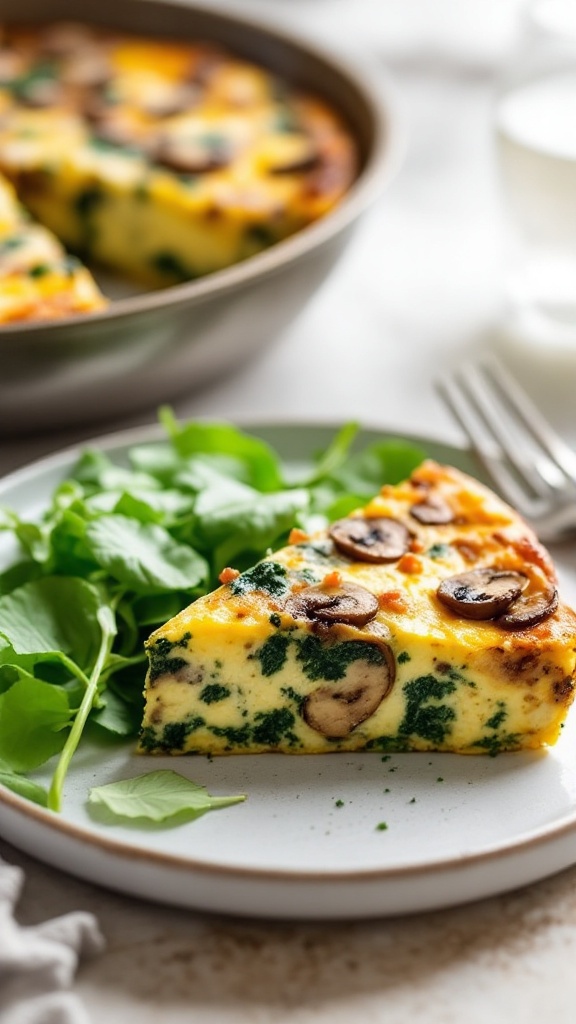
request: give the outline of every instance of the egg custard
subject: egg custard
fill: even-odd
[[[554,743],[573,698],[576,663],[576,615],[559,601],[555,571],[548,554],[518,515],[485,487],[457,470],[427,461],[399,486],[386,486],[365,508],[310,537],[293,530],[289,544],[241,574],[226,568],[220,588],[190,605],[149,637],[145,711],[139,748],[143,753],[226,753],[432,750],[487,754]]]
[[[120,35],[85,25],[62,23],[39,28],[5,26],[0,53],[0,169],[15,184],[20,200],[72,251],[156,288],[182,282],[225,268],[278,242],[325,214],[339,201],[354,179],[356,164],[355,142],[338,115],[321,98],[295,90],[268,70],[207,43],[183,43]]]
[[[11,185],[0,176],[0,324],[34,320],[43,320],[96,311],[105,306],[105,301],[90,273],[77,259],[66,254],[58,240],[45,228],[29,219],[17,200]]]

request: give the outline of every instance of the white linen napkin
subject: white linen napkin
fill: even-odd
[[[34,926],[20,926],[15,919],[14,910],[23,886],[24,876],[22,870],[0,861],[0,1024],[88,1024],[89,1019],[81,1002],[71,989],[79,959],[87,955],[92,955],[103,949],[104,941],[95,918],[92,914],[80,911],[66,914]]]

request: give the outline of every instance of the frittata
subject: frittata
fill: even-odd
[[[67,255],[57,239],[45,228],[31,221],[16,199],[12,186],[0,174],[0,324],[20,321],[43,320],[96,311],[104,307],[105,301],[89,271],[74,257]]]
[[[174,284],[225,268],[276,243],[325,214],[341,199],[353,180],[356,167],[355,142],[340,118],[321,98],[295,90],[270,71],[206,43],[184,43],[121,35],[80,24],[61,23],[43,27],[5,27],[0,54],[0,168],[14,183],[22,203],[72,251],[153,286]]]
[[[230,567],[222,571],[222,587],[192,604],[151,635],[147,645],[149,660],[140,751],[155,753],[227,753],[433,750],[488,754],[555,743],[574,694],[576,663],[576,614],[559,601],[555,571],[549,555],[519,516],[484,486],[457,470],[426,461],[400,486],[386,486],[365,508],[310,537],[294,530],[289,544],[241,574]]]

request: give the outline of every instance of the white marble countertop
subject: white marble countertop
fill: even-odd
[[[455,442],[461,435],[435,392],[434,381],[482,346],[498,347],[508,240],[494,167],[490,116],[495,79],[507,56],[519,0],[347,0],[229,1],[228,5],[288,23],[370,67],[377,77],[387,67],[396,78],[409,138],[405,162],[394,184],[366,218],[333,275],[293,326],[249,367],[176,405],[179,414],[234,418],[357,419],[399,432],[424,433]],[[18,913],[25,924],[79,908],[95,911],[107,939],[107,950],[81,968],[76,986],[94,1024],[137,1019],[143,1024],[161,1019],[166,1024],[347,1024],[351,1021],[491,1024],[507,1024],[514,1017],[526,1024],[572,1021],[574,981],[569,965],[576,950],[576,868],[525,890],[464,908],[398,920],[351,924],[276,924],[216,918],[164,908],[109,893],[70,878],[0,843],[0,856],[25,868],[27,881]],[[571,400],[573,380],[556,381],[553,367],[537,368],[519,359],[514,368],[565,437],[576,444],[576,423]],[[0,442],[0,469],[4,471],[94,430],[89,427],[74,434]],[[341,357],[352,343],[355,373],[343,376]],[[153,409],[138,422],[155,418]]]

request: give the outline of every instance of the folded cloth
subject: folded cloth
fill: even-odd
[[[24,878],[22,870],[0,861],[0,1024],[88,1024],[89,1019],[80,1000],[71,989],[79,958],[99,952],[103,948],[104,942],[94,915],[86,912],[73,912],[34,926],[22,927],[14,919],[14,909],[22,889]]]

